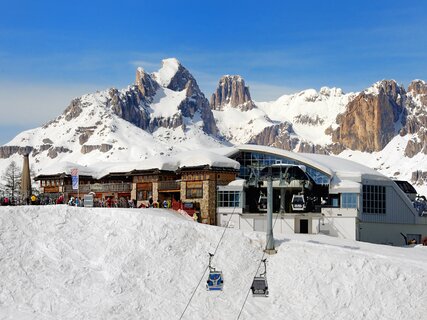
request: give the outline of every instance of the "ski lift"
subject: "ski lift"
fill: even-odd
[[[223,276],[222,271],[218,271],[213,267],[211,265],[211,261],[214,255],[210,253],[209,254],[209,273],[207,282],[206,287],[208,291],[212,291],[217,290],[222,291],[223,289]]]
[[[267,271],[266,270],[266,259],[261,260],[264,264],[264,272],[259,275],[254,277],[251,288],[254,297],[255,296],[261,296],[268,297],[269,293],[267,280],[266,275]]]
[[[304,196],[305,195],[293,195],[291,203],[292,209],[294,211],[305,211],[306,209],[306,202]]]

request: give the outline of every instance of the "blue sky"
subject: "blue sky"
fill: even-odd
[[[275,99],[281,95],[308,88],[318,89],[323,86],[340,87],[345,91],[359,91],[381,79],[394,79],[406,86],[415,78],[427,79],[427,2],[421,0],[405,1],[364,1],[166,1],[15,1],[3,2],[0,14],[0,113],[0,144],[4,144],[22,130],[34,128],[58,116],[73,97],[110,87],[122,88],[133,82],[136,66],[142,66],[149,71],[157,71],[163,58],[176,57],[193,73],[208,99],[222,74],[239,74],[244,77],[255,100],[262,101]]]

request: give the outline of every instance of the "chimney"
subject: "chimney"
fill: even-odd
[[[24,159],[22,172],[21,181],[21,199],[25,201],[28,205],[32,192],[31,181],[29,163],[29,154],[24,154]]]

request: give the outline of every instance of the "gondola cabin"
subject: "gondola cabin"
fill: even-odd
[[[264,272],[259,275],[254,277],[251,287],[251,289],[253,296],[259,296],[268,297],[269,293],[267,280],[266,259],[263,259],[262,262],[264,265]]]
[[[263,296],[268,297],[269,293],[267,280],[266,277],[262,276],[258,277],[254,277],[253,282],[251,288],[254,297],[255,296]]]
[[[291,203],[293,212],[294,211],[305,211],[306,209],[306,203],[305,199],[303,195],[293,195]]]
[[[207,290],[212,291],[216,290],[220,291],[223,290],[223,283],[224,285],[223,279],[223,275],[221,271],[210,271],[207,282],[206,286],[207,288]]]
[[[209,273],[207,282],[206,287],[208,291],[216,291],[214,290],[221,291],[223,288],[224,280],[223,276],[222,271],[218,271],[211,265],[214,254],[209,253]]]

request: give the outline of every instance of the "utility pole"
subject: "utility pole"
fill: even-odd
[[[276,251],[274,246],[273,225],[273,195],[272,174],[272,166],[268,167],[267,184],[267,228],[266,243],[266,247],[265,252],[268,254],[274,254],[278,252]]]

